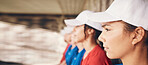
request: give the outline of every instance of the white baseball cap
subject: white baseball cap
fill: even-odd
[[[102,28],[100,23],[98,22],[94,22],[88,19],[88,14],[92,14],[93,12],[94,11],[84,10],[86,11],[82,11],[75,19],[70,19],[64,20],[66,25],[69,26],[77,26],[81,25],[86,24],[97,30],[102,31]]]
[[[105,12],[98,12],[91,14],[88,15],[90,20],[97,22],[108,22],[122,20],[128,23],[136,26],[140,26],[144,28],[146,30],[148,30],[148,0],[115,0]]]
[[[64,26],[64,29],[60,31],[61,35],[64,35],[72,32],[74,27],[70,26],[66,26],[65,28]]]

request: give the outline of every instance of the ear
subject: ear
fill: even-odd
[[[145,32],[143,28],[141,27],[137,27],[134,32],[134,35],[132,43],[134,45],[138,43],[139,42],[141,42],[145,34]]]
[[[93,34],[95,31],[92,29],[87,29],[88,33],[89,34]]]

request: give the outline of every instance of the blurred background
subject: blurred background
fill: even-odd
[[[63,20],[65,19],[69,19],[74,18],[82,11],[88,9],[86,10],[96,11],[98,12],[105,11],[108,7],[113,1],[114,0],[0,0],[0,65],[57,65],[59,62],[62,56],[62,54],[66,46],[66,44],[64,41],[63,37],[60,33],[60,29],[61,31],[63,29],[65,25]]]

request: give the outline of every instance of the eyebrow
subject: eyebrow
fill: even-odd
[[[102,27],[108,26],[112,26],[108,24],[103,24]]]

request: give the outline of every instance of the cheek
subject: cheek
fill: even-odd
[[[74,37],[76,42],[79,42],[85,39],[85,36],[83,31],[77,31]]]
[[[130,46],[130,40],[127,35],[125,35],[122,33],[118,33],[120,32],[116,33],[115,33],[107,37],[106,43],[109,49],[109,52],[107,54],[109,57],[114,58],[119,58],[123,56],[123,55],[127,53],[127,50],[128,52],[131,48],[130,49],[131,44]]]
[[[106,43],[105,43],[107,46],[107,48],[108,46],[110,50],[115,51],[119,49],[120,49],[122,39],[122,35],[118,33],[115,33],[111,35],[108,35],[108,37],[106,37],[105,41],[106,39]],[[120,48],[117,48],[118,47]]]
[[[67,36],[64,38],[67,43],[70,43],[71,40],[69,36]]]
[[[110,45],[108,46],[117,46],[121,43],[122,39],[122,34],[116,33],[115,33],[111,35],[108,35],[108,37],[106,37],[106,43]]]

